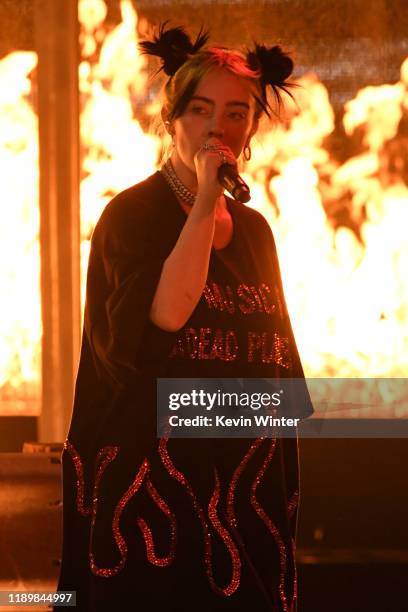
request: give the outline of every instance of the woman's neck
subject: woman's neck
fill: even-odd
[[[176,150],[174,150],[170,158],[171,163],[175,172],[180,180],[192,193],[197,194],[197,180],[196,173],[190,170],[182,161],[178,155]]]

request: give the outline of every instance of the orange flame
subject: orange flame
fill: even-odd
[[[0,334],[0,397],[4,413],[35,414],[39,409],[41,320],[39,283],[40,268],[38,234],[39,228],[38,193],[38,134],[37,117],[25,97],[31,92],[31,83],[28,76],[37,64],[36,54],[27,52],[13,52],[0,61],[0,167],[2,171],[2,195],[4,204],[3,221],[0,227],[0,245],[1,251],[0,284],[2,292],[2,310]]]

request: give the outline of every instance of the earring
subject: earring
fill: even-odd
[[[245,161],[249,161],[251,158],[251,149],[249,144],[246,144],[243,151],[243,156],[245,160]]]

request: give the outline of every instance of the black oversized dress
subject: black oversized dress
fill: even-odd
[[[157,377],[232,378],[304,377],[284,301],[274,241],[269,226],[259,213],[233,200],[227,201],[234,225],[232,241],[223,249],[212,251],[207,281],[200,302],[180,332],[164,332],[149,321],[149,310],[165,259],[174,247],[187,217],[159,171],[152,176],[115,197],[105,209],[93,232],[89,263],[83,338],[71,425],[63,456],[64,522],[62,563],[59,590],[76,590],[78,611],[163,609],[169,612],[206,612],[252,610],[259,612],[295,610],[296,576],[294,549],[298,492],[297,440],[293,439],[156,439],[156,381]],[[292,416],[307,417],[313,410],[310,406],[291,406]]]

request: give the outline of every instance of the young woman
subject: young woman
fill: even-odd
[[[278,48],[258,47],[246,57],[233,50],[204,47],[208,36],[200,34],[194,46],[182,28],[161,29],[154,41],[143,43],[143,51],[159,56],[169,78],[161,117],[174,142],[171,155],[160,171],[115,197],[106,207],[94,231],[88,271],[84,331],[72,422],[63,456],[64,482],[64,545],[59,589],[77,591],[77,609],[90,611],[164,608],[168,611],[294,611],[296,604],[295,534],[298,491],[297,439],[156,439],[156,378],[302,378],[303,373],[286,309],[274,242],[269,226],[260,214],[225,195],[216,175],[221,164],[235,165],[240,155],[250,156],[250,144],[262,112],[270,113],[265,89],[269,83],[277,94],[292,70],[292,61]],[[311,414],[311,405],[292,405],[291,414],[301,418]]]

